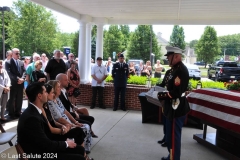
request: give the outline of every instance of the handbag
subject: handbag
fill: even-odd
[[[74,88],[73,93],[73,95],[75,98],[79,96],[81,93],[79,88]]]

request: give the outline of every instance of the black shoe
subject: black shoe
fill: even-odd
[[[126,111],[126,109],[124,108],[121,109],[124,111]]]
[[[106,107],[104,106],[100,107],[98,108],[106,109]]]
[[[94,109],[96,107],[92,106],[91,105],[90,109]]]
[[[169,160],[169,158],[167,157],[162,157],[161,160]]]
[[[86,151],[86,154],[90,154],[91,152],[90,151]]]
[[[158,141],[159,144],[161,144],[165,142],[165,141],[164,137],[163,139]]]
[[[114,108],[113,111],[117,111],[118,110]]]
[[[167,143],[165,142],[164,142],[160,145],[163,147],[167,147]]]

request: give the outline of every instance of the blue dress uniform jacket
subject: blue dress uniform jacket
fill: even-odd
[[[128,64],[124,63],[123,62],[123,67],[121,67],[119,62],[118,62],[114,64],[113,67],[112,72],[112,76],[114,79],[114,87],[125,87],[127,83],[127,79],[129,75],[129,69]]]

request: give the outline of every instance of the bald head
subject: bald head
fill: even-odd
[[[68,78],[66,74],[61,73],[56,76],[56,81],[57,79],[60,83],[60,87],[63,88],[67,88],[68,86]]]

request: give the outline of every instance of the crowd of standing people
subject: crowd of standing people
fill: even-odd
[[[26,153],[37,153],[41,154],[45,152],[54,152],[61,155],[61,159],[72,157],[80,159],[92,159],[87,156],[91,151],[92,138],[99,138],[93,131],[92,126],[94,122],[94,117],[90,116],[87,109],[76,107],[76,98],[79,94],[80,82],[80,77],[78,69],[78,59],[74,57],[73,53],[68,54],[68,58],[59,50],[53,51],[53,57],[49,60],[44,52],[41,56],[37,53],[32,54],[32,63],[30,57],[26,57],[22,62],[20,59],[20,52],[17,47],[6,53],[7,59],[0,62],[0,79],[1,113],[1,120],[6,120],[4,113],[7,105],[8,115],[11,118],[19,118],[18,130],[18,141]],[[105,65],[102,64],[102,57],[96,57],[96,64],[92,63],[91,69],[92,83],[92,96],[91,109],[95,109],[97,100],[100,108],[105,109],[103,95],[105,80],[110,73],[112,75],[114,87],[114,102],[113,111],[118,111],[119,97],[120,95],[120,106],[121,110],[126,111],[125,100],[125,96],[127,81],[129,77],[134,75],[151,77],[154,72],[154,77],[161,78],[161,74],[163,67],[158,59],[153,69],[150,60],[144,65],[141,61],[137,68],[133,62],[126,64],[124,54],[119,53],[117,62],[113,63],[110,57]],[[23,91],[26,82],[28,87],[25,86],[26,92],[29,102],[28,108],[22,113]],[[39,146],[29,147],[37,143]],[[67,138],[75,138],[73,141]],[[52,147],[56,147],[54,150]],[[33,123],[39,124],[34,125]]]

